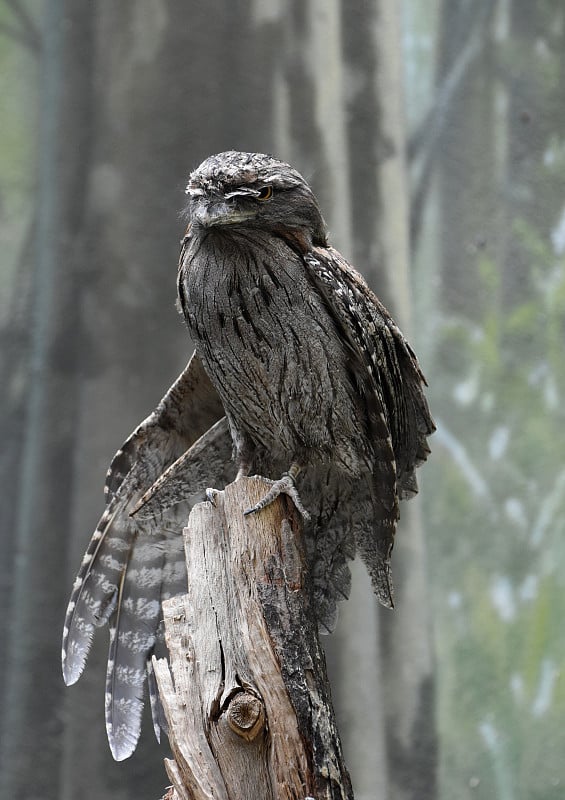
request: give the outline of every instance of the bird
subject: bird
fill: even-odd
[[[78,680],[84,668],[96,628],[108,623],[110,640],[105,696],[106,728],[111,751],[116,761],[129,757],[138,743],[146,683],[157,737],[164,725],[150,659],[163,645],[161,602],[186,590],[186,574],[181,533],[193,504],[205,498],[207,489],[256,472],[269,480],[265,497],[242,514],[257,514],[282,493],[290,497],[302,516],[314,611],[321,632],[331,632],[337,623],[337,602],[348,598],[351,581],[349,562],[358,554],[368,569],[377,600],[386,607],[394,606],[390,561],[401,501],[418,492],[415,471],[431,453],[426,439],[436,430],[425,395],[426,380],[414,352],[390,314],[354,267],[329,243],[326,225],[313,191],[296,168],[268,154],[228,151],[207,157],[190,175],[186,190],[188,226],[182,240],[177,277],[178,305],[195,348],[188,364],[149,417],[140,424],[112,459],[105,483],[106,506],[73,585],[63,632],[63,676],[68,686]]]

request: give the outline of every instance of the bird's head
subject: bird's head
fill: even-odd
[[[307,237],[309,244],[322,245],[326,243],[326,229],[317,201],[303,177],[291,166],[266,154],[227,151],[207,158],[190,176],[186,192],[189,198],[188,211],[193,230],[234,227],[259,228],[265,231],[284,232]]]

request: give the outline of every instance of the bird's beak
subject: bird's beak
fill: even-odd
[[[258,194],[257,190],[244,188],[233,191],[222,197],[213,198],[197,194],[193,195],[191,211],[191,219],[204,227],[235,224],[245,221],[256,215],[252,208],[245,209],[238,207],[236,203],[230,203],[229,201],[239,196],[254,196]]]
[[[203,199],[199,199],[193,207],[191,213],[191,219],[204,227],[211,227],[217,225],[222,225],[237,221],[233,219],[235,210],[223,201],[216,202]]]

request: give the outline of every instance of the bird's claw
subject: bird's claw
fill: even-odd
[[[310,520],[310,515],[302,503],[297,489],[296,488],[294,479],[289,473],[285,473],[280,479],[275,481],[258,476],[272,485],[266,495],[253,506],[244,511],[245,516],[259,511],[271,504],[280,494],[285,494],[291,498],[295,506],[304,520]]]
[[[206,498],[215,508],[217,505],[217,497],[220,492],[218,489],[211,488],[207,488],[205,491]]]

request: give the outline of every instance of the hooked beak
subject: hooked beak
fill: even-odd
[[[225,225],[240,221],[236,218],[240,216],[235,209],[230,207],[224,202],[212,202],[205,200],[200,200],[192,209],[191,216],[192,220],[205,227],[210,227],[218,225]]]

